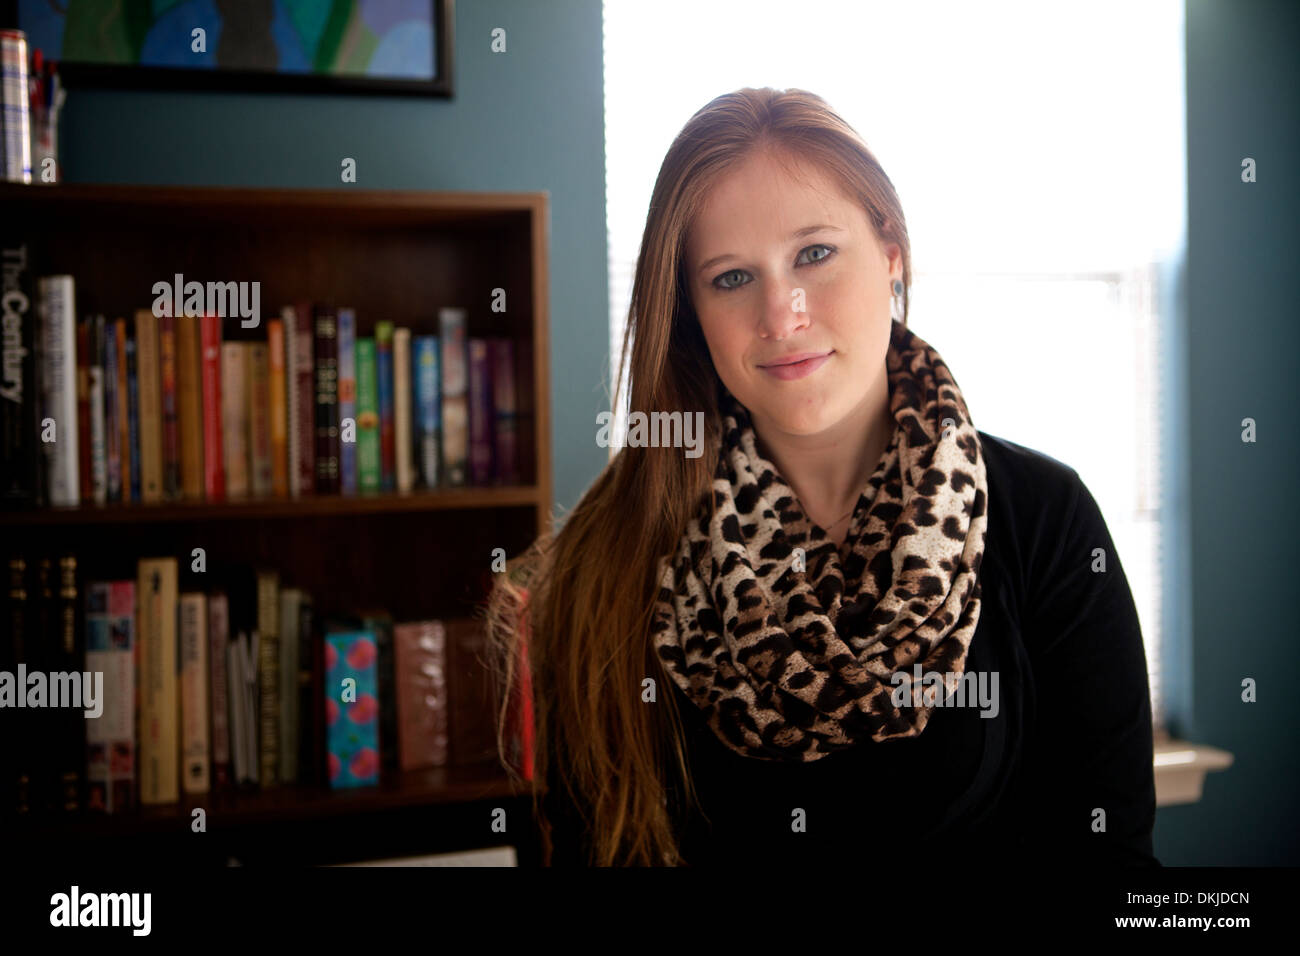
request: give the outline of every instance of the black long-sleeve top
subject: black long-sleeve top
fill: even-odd
[[[979,860],[1001,863],[1159,865],[1152,851],[1155,800],[1152,723],[1147,669],[1137,613],[1118,555],[1097,504],[1075,470],[1039,452],[981,432],[988,480],[988,529],[981,573],[983,603],[965,669],[999,674],[997,716],[981,716],[980,707],[936,707],[920,736],[878,743],[870,741],[807,763],[744,758],[720,743],[697,707],[671,681],[685,729],[687,759],[703,812],[683,813],[670,780],[682,855],[689,866],[795,865],[880,860],[927,865]],[[587,860],[587,835],[555,776],[544,804],[553,827],[553,865],[580,865]],[[802,810],[802,833],[795,828],[796,810]]]

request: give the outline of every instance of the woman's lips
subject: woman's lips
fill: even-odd
[[[821,355],[816,355],[808,359],[790,364],[766,366],[759,366],[767,373],[780,380],[792,380],[801,378],[811,374],[823,365],[833,353],[829,352]]]

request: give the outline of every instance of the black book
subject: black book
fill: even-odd
[[[7,507],[32,507],[41,505],[39,430],[41,404],[37,368],[39,313],[29,244],[24,241],[10,241],[7,237],[0,252],[0,289],[3,315],[0,324],[0,502]]]

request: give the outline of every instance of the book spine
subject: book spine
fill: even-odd
[[[77,399],[75,296],[74,282],[71,276],[62,275],[40,278],[42,318],[42,380],[44,388],[42,438],[45,454],[49,503],[54,506],[78,506],[81,500]],[[50,440],[46,439],[46,419],[50,424]]]
[[[304,301],[296,306],[294,312],[294,363],[297,393],[298,495],[310,495],[316,493],[316,388],[313,310],[310,302]]]
[[[128,451],[130,490],[130,501],[137,503],[142,500],[142,474],[140,440],[139,391],[138,363],[135,338],[133,333],[125,341],[126,359],[128,407]]]
[[[268,321],[269,399],[271,459],[271,487],[273,496],[284,498],[289,495],[288,476],[288,419],[286,379],[285,324],[281,318]]]
[[[109,607],[111,588],[111,582],[88,582],[86,589],[85,639],[85,669],[88,674],[100,673],[104,675],[104,689],[117,690],[112,679],[113,669],[117,655],[113,652],[110,631]],[[111,812],[112,790],[110,768],[110,742],[111,716],[108,712],[110,698],[104,701],[105,709],[99,719],[86,720],[86,809],[90,812]]]
[[[467,391],[468,363],[466,341],[466,310],[458,308],[445,307],[439,310],[442,384],[442,411],[443,478],[450,487],[465,486],[468,476],[468,398]]]
[[[394,625],[395,691],[397,709],[399,766],[404,771],[447,765],[448,756],[446,693],[446,630],[439,620],[398,624]]]
[[[13,746],[0,748],[0,781],[3,785],[3,802],[0,806],[0,813],[12,812],[21,816],[31,813],[29,801],[30,770],[29,758],[35,735],[28,732],[28,714],[26,710],[4,708],[0,713],[0,739],[13,742]],[[36,666],[29,645],[29,623],[33,616],[30,610],[28,567],[26,559],[20,556],[11,556],[7,562],[7,588],[8,602],[5,608],[6,641],[0,641],[0,652],[4,653],[3,663],[5,671],[16,672],[18,662],[28,662],[29,666]]]
[[[361,493],[374,493],[381,489],[381,477],[378,395],[376,379],[376,355],[374,338],[362,337],[356,341],[357,401],[358,482]]]
[[[279,667],[280,689],[280,782],[286,784],[296,783],[299,775],[298,757],[299,711],[299,636],[301,591],[291,588],[281,590],[279,608],[280,621],[279,640],[280,656]]]
[[[441,390],[439,370],[439,352],[437,336],[417,336],[414,340],[416,427],[418,451],[417,455],[420,483],[427,488],[436,488],[439,484],[441,445],[440,426]]]
[[[252,494],[259,498],[269,496],[272,490],[272,473],[269,398],[269,356],[267,344],[262,342],[254,342],[247,345],[248,364],[247,377],[248,386],[250,479]]]
[[[300,725],[298,737],[299,757],[299,781],[308,784],[319,785],[324,783],[321,767],[325,733],[321,721],[323,666],[321,662],[322,646],[316,638],[314,609],[310,595],[303,591],[299,603],[299,662],[298,685]]]
[[[337,387],[337,323],[335,311],[328,307],[318,307],[315,312],[315,331],[316,365],[315,369],[316,401],[315,415],[316,435],[316,492],[323,494],[336,494],[339,490],[338,392]]]
[[[103,345],[105,334],[105,321],[103,315],[97,315],[91,320],[89,337],[90,353],[87,364],[89,380],[89,406],[91,474],[91,493],[93,501],[100,506],[106,503],[108,490],[107,443],[105,424],[105,371],[103,365]]]
[[[139,560],[137,588],[140,597],[138,670],[140,721],[140,801],[142,805],[172,804],[179,800],[176,629],[178,563],[174,557]]]
[[[257,611],[259,647],[257,661],[256,680],[259,691],[260,731],[259,778],[264,787],[274,786],[279,780],[279,723],[280,719],[279,696],[279,590],[278,573],[271,571],[264,571],[257,574]]]
[[[385,320],[377,322],[375,328],[376,376],[379,422],[381,487],[383,491],[392,491],[395,485],[394,409],[393,404],[394,373],[393,366],[393,323]]]
[[[206,595],[201,592],[187,592],[179,596],[180,643],[179,647],[182,763],[182,789],[187,793],[203,793],[210,789],[209,717],[207,652],[208,648]]]
[[[106,500],[110,502],[121,501],[121,453],[120,430],[118,422],[116,323],[107,320],[103,326],[101,336],[101,352],[103,368],[103,427],[106,452]]]
[[[159,331],[157,318],[151,311],[142,309],[136,311],[136,337],[139,408],[139,429],[142,473],[141,486],[142,501],[146,503],[163,501],[162,414]]]
[[[203,378],[200,317],[192,315],[183,315],[176,318],[176,384],[180,454],[180,488],[182,496],[188,500],[202,500],[204,496],[205,476],[203,455],[204,437]]]
[[[136,804],[137,729],[136,656],[137,629],[136,582],[131,580],[110,582],[109,611],[110,670],[106,670],[103,687],[104,713],[99,720],[106,720],[110,779],[109,812],[115,813],[133,810]]]
[[[289,496],[295,498],[300,495],[300,459],[300,423],[297,381],[297,355],[295,310],[293,306],[284,306],[281,310],[281,319],[284,331],[287,421],[287,484]]]
[[[181,495],[180,435],[178,427],[176,318],[167,314],[158,318],[159,351],[160,355],[160,383],[163,495],[166,500],[177,500]]]
[[[393,346],[394,389],[394,431],[396,486],[398,491],[404,494],[409,492],[414,488],[415,476],[413,464],[411,361],[411,329],[402,327],[394,329]]]
[[[0,246],[0,303],[3,309],[2,371],[0,375],[0,500],[32,505],[39,503],[39,438],[40,398],[37,391],[38,309],[27,241],[6,239]]]
[[[249,343],[236,341],[222,343],[222,417],[224,444],[225,491],[228,499],[247,498],[249,488],[247,356]]]
[[[341,307],[338,311],[338,391],[340,434],[340,489],[343,495],[356,495],[358,488],[356,430],[357,402],[356,359],[356,332],[355,309]],[[352,421],[349,433],[344,433],[344,422]]]
[[[376,694],[379,707],[379,719],[378,749],[383,767],[386,771],[393,772],[399,768],[399,756],[397,744],[397,712],[395,686],[395,666],[393,622],[386,614],[363,617],[363,625],[374,637],[377,650]]]
[[[492,371],[495,453],[495,480],[503,484],[510,485],[519,484],[518,447],[517,394],[515,379],[513,342],[507,338],[496,338],[491,341],[491,361]]]
[[[328,731],[327,758],[327,776],[332,789],[378,784],[380,778],[379,739],[379,718],[377,694],[377,650],[373,633],[361,631],[326,634],[325,639],[325,687],[329,689],[324,698]],[[352,679],[356,700],[342,700],[336,689],[342,687],[344,679]]]
[[[211,674],[212,779],[217,788],[227,788],[231,782],[228,678],[227,671],[227,649],[229,637],[228,600],[224,592],[216,592],[210,595],[208,603]]]
[[[127,321],[123,318],[117,318],[114,323],[114,336],[116,347],[116,364],[117,380],[116,389],[117,411],[117,425],[119,433],[119,457],[121,472],[119,501],[131,501],[132,467],[130,416],[130,402],[128,386],[127,347]]]
[[[200,320],[202,375],[204,489],[206,500],[221,501],[225,499],[224,433],[222,425],[223,401],[222,382],[223,378],[222,363],[223,344],[219,316],[202,316]]]
[[[82,503],[93,501],[92,438],[90,427],[90,385],[91,337],[92,323],[89,318],[76,322],[76,377],[77,399],[79,498]]]
[[[486,485],[492,482],[494,453],[491,369],[487,339],[471,337],[468,341],[470,417],[470,447],[469,451],[471,483],[475,485]]]

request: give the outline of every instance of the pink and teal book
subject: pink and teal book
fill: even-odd
[[[373,631],[348,631],[326,634],[324,651],[326,678],[325,706],[327,763],[330,786],[337,789],[378,784],[380,776],[379,704],[378,695],[378,645]]]

